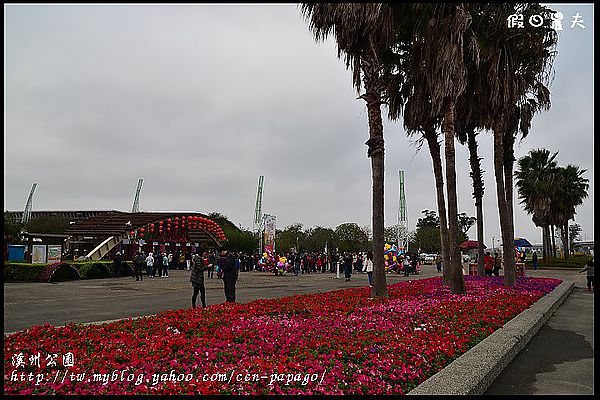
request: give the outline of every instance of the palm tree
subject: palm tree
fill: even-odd
[[[458,294],[465,293],[465,286],[462,271],[462,263],[458,239],[459,234],[454,142],[455,138],[455,108],[457,100],[465,91],[468,77],[467,60],[472,60],[468,57],[477,58],[478,48],[470,29],[472,20],[471,9],[475,5],[460,4],[437,4],[426,6],[431,8],[431,17],[424,43],[424,67],[431,103],[431,115],[443,115],[442,130],[444,134],[444,149],[446,173],[446,184],[448,212],[448,244],[450,264],[450,287],[451,293]]]
[[[381,109],[384,87],[381,77],[382,69],[382,54],[393,44],[395,24],[393,6],[381,3],[302,3],[301,9],[316,40],[323,40],[332,35],[336,41],[339,57],[345,59],[346,67],[352,70],[354,88],[359,92],[364,88],[364,93],[358,97],[366,102],[369,128],[369,138],[366,143],[371,161],[373,187],[372,198],[372,217],[374,265],[373,272],[374,281],[372,291],[373,297],[387,297],[387,289],[383,257],[384,239],[384,142]]]
[[[557,176],[558,167],[555,160],[558,152],[551,155],[549,151],[545,149],[536,149],[531,151],[525,156],[518,160],[518,168],[515,172],[517,191],[525,210],[528,214],[532,214],[532,219],[535,225],[542,228],[543,258],[545,264],[551,256],[550,251],[550,223],[552,200],[554,196],[553,191],[558,187]]]
[[[549,92],[545,85],[550,78],[554,53],[553,49],[557,41],[557,34],[550,26],[551,10],[538,4],[495,4],[482,6],[485,11],[478,16],[477,23],[481,51],[480,76],[483,80],[479,85],[482,91],[483,108],[488,112],[481,116],[485,128],[494,130],[494,168],[503,247],[505,285],[509,287],[515,286],[515,266],[513,240],[514,235],[512,179],[514,158],[513,149],[516,133],[520,132],[525,136],[528,132],[534,114],[550,107]],[[526,24],[523,29],[508,28],[506,23],[508,16],[519,12],[525,15],[537,14],[543,17],[544,25],[534,28]]]
[[[559,227],[560,234],[563,245],[563,256],[566,260],[569,255],[569,228],[568,221],[573,218],[576,213],[575,208],[583,203],[583,200],[588,196],[587,191],[589,187],[589,180],[581,176],[587,171],[573,165],[569,165],[558,169],[558,184],[555,190],[551,208],[554,219],[553,223]]]
[[[476,85],[480,79],[478,75],[479,71],[478,64],[470,65],[466,91],[460,97],[457,102],[457,122],[456,131],[458,140],[462,145],[467,144],[469,150],[470,174],[472,180],[473,194],[475,201],[476,212],[477,236],[478,245],[477,250],[477,269],[479,277],[484,275],[484,241],[483,218],[483,209],[482,202],[484,193],[483,172],[481,165],[482,158],[478,156],[477,130],[482,129],[483,124],[479,117],[487,111],[481,110],[479,105],[483,104],[480,100],[481,94]]]
[[[385,77],[389,119],[395,121],[403,117],[403,125],[409,137],[420,135],[417,141],[419,149],[426,140],[432,161],[440,226],[440,245],[443,262],[443,284],[448,285],[450,274],[450,264],[448,236],[448,227],[444,186],[444,178],[440,148],[437,130],[441,127],[442,115],[433,116],[431,112],[431,99],[427,86],[427,79],[423,67],[423,54],[424,32],[422,27],[427,25],[428,19],[424,12],[412,14],[411,19],[414,23],[412,40],[396,44],[394,53],[387,58]]]

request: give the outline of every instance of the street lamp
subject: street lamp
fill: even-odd
[[[495,236],[492,236],[492,251],[494,251],[495,245]]]

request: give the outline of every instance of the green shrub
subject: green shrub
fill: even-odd
[[[552,258],[547,261],[546,267],[565,268],[583,268],[588,261],[593,258],[593,256],[587,255],[574,255],[565,260],[561,258]],[[539,258],[538,261],[538,267],[544,267],[543,259]],[[532,267],[532,262],[528,260],[526,263],[527,267]]]
[[[33,282],[40,281],[40,277],[46,269],[49,264],[36,264],[17,262],[4,263],[4,282]]]
[[[83,279],[92,279],[107,278],[111,276],[111,273],[107,262],[97,261],[87,261],[85,262],[81,262],[71,263],[71,266],[77,270],[82,278]]]
[[[77,270],[70,265],[65,263],[61,263],[51,274],[49,280],[51,282],[60,282],[65,281],[76,280],[80,279],[80,275]]]

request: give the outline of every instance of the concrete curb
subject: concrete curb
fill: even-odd
[[[409,392],[408,395],[477,395],[484,394],[498,376],[541,328],[570,294],[574,286],[573,282],[563,281],[560,285],[514,318],[440,371]]]

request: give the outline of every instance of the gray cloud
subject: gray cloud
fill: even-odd
[[[371,184],[370,161],[366,156],[367,124],[364,102],[356,100],[350,76],[331,41],[315,43],[296,5],[102,5],[5,5],[5,209],[22,210],[32,182],[38,182],[33,209],[130,209],[138,177],[145,178],[140,203],[142,210],[174,210],[219,211],[246,228],[252,224],[258,175],[265,175],[263,211],[276,215],[279,227],[302,221],[305,226],[334,226],[350,220],[368,226],[371,216]],[[576,11],[582,13],[587,29],[570,29],[567,23],[560,35],[551,110],[535,117],[531,134],[516,146],[517,158],[540,146],[559,152],[560,164],[574,163],[588,170],[590,196],[575,216],[589,239],[593,236],[593,107],[592,70],[593,5],[556,6],[569,20]],[[413,226],[423,209],[437,209],[431,162],[426,145],[419,153],[399,123],[386,122],[386,226],[396,222],[398,198],[398,169],[405,170],[409,225]],[[499,236],[490,133],[482,133],[480,146],[486,183],[485,214],[486,245]],[[467,149],[457,144],[457,164],[460,210],[473,215]],[[516,201],[515,212],[515,233],[538,243],[541,235]]]

